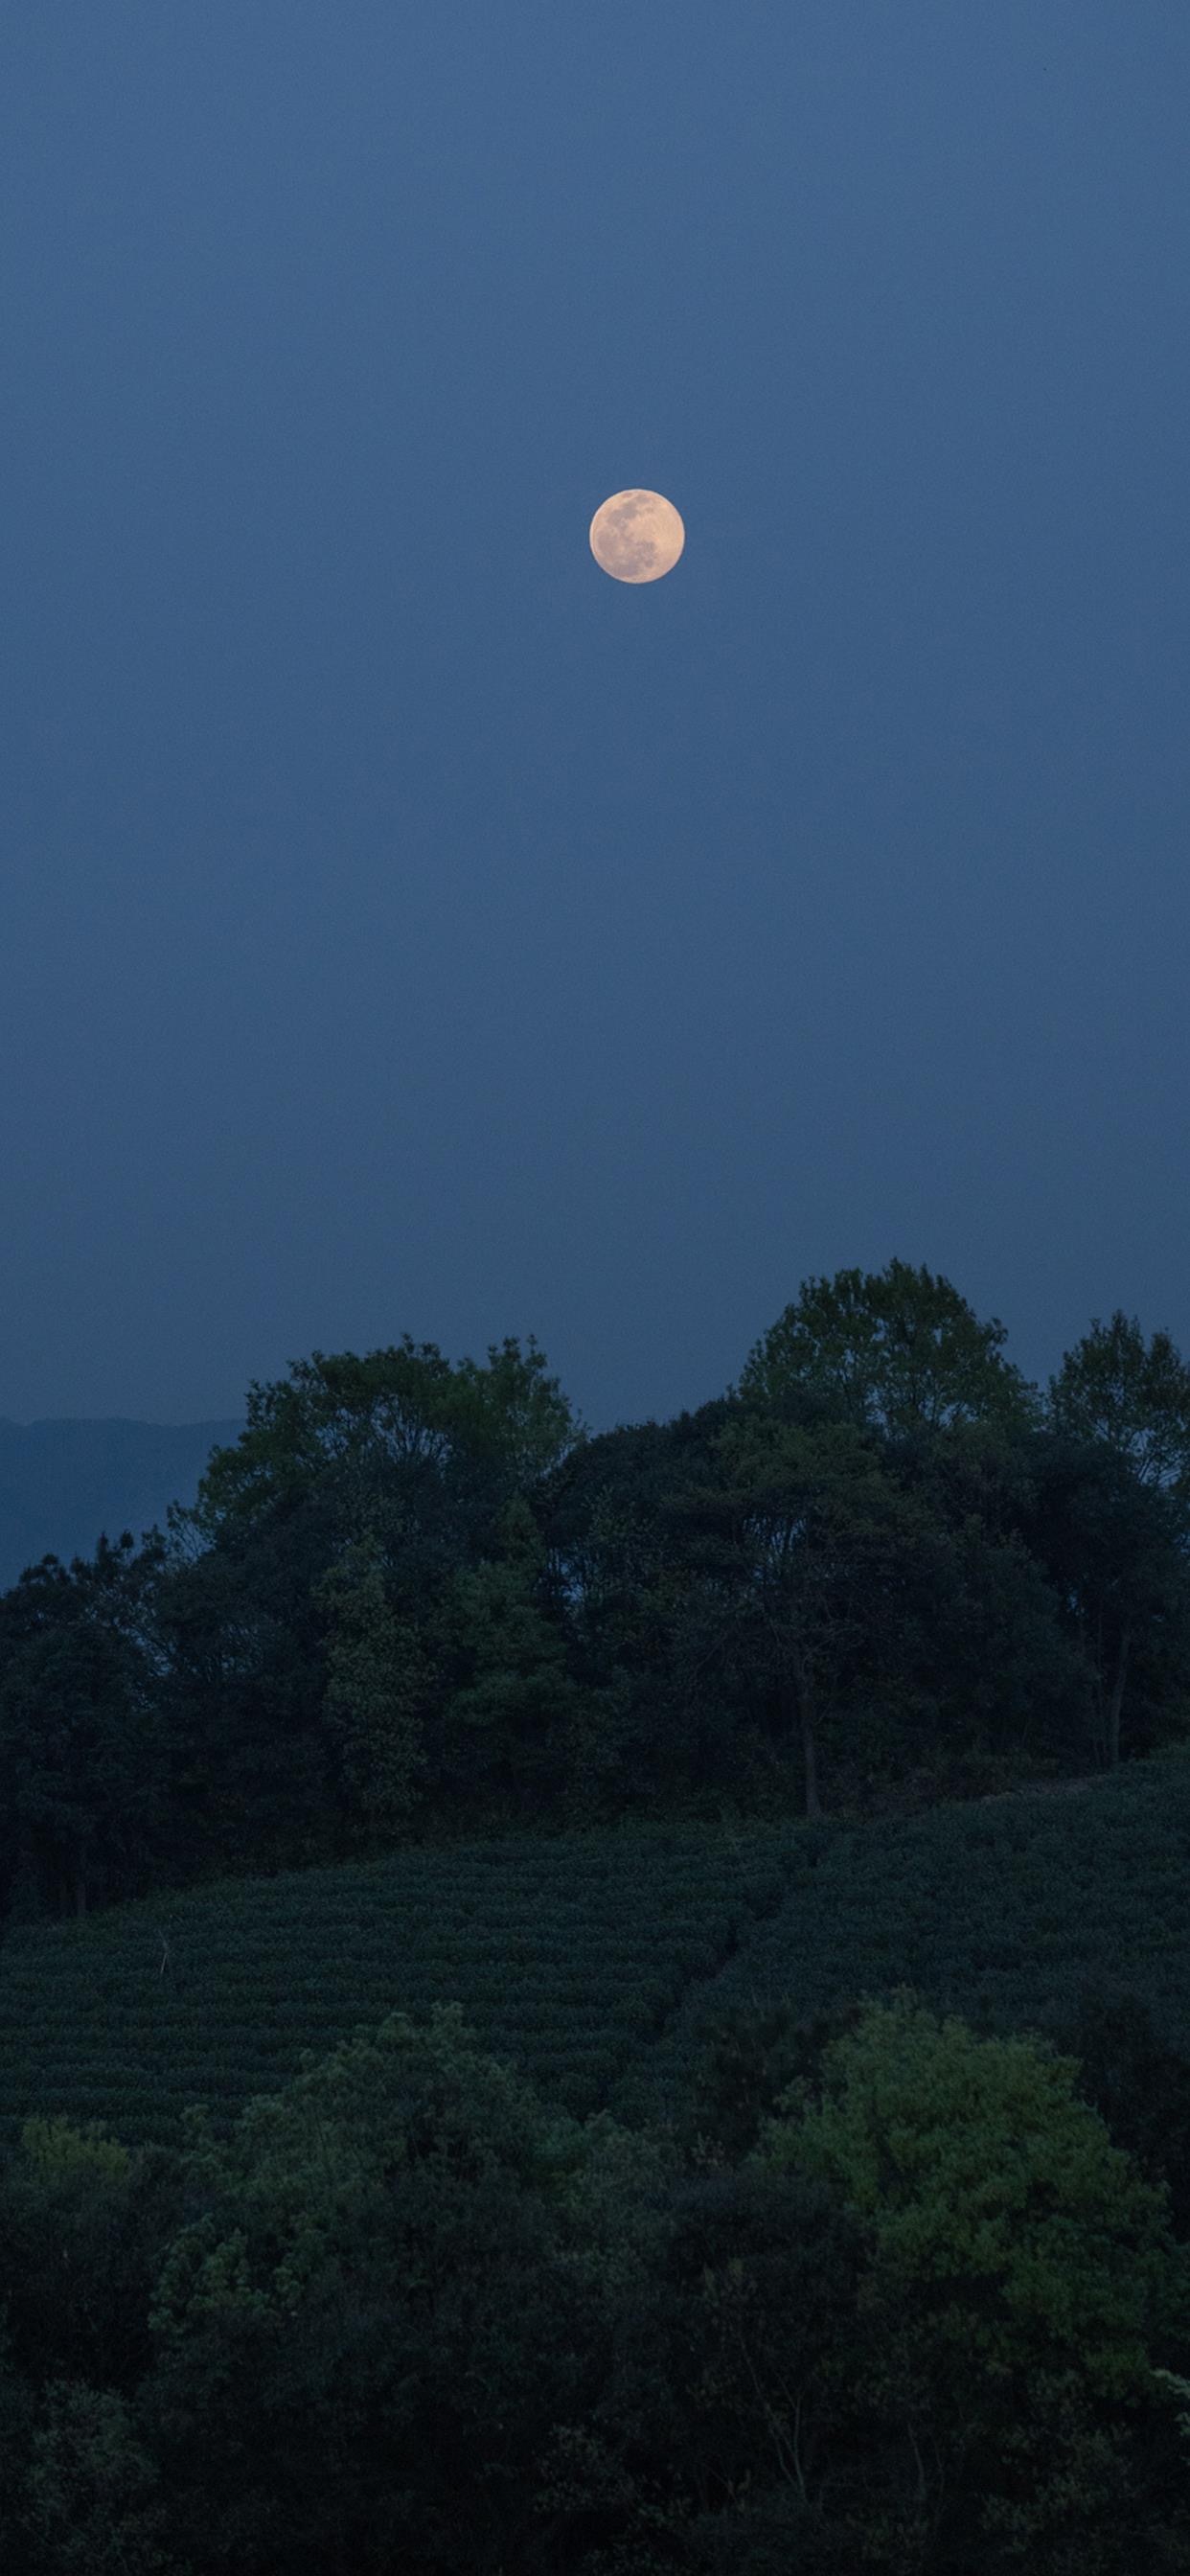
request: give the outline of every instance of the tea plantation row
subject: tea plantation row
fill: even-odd
[[[530,1838],[398,1852],[380,1861],[205,1886],[75,1921],[10,1929],[0,1948],[0,2147],[12,2144],[30,2113],[97,2121],[129,2145],[172,2137],[187,2102],[207,2100],[217,2127],[228,2127],[251,2096],[280,2089],[302,2062],[399,2009],[420,2017],[436,2002],[459,2002],[482,2047],[519,2065],[560,2106],[581,2116],[604,2105],[629,2124],[676,2110],[705,2019],[716,2007],[788,1997],[807,2015],[849,1994],[885,1995],[906,1980],[930,2003],[990,2033],[1061,2022],[1088,1972],[1143,1995],[1163,2036],[1190,2050],[1190,1763],[1175,1756],[1126,1767],[1077,1796],[949,1806],[904,1823],[638,1826],[544,1842]]]

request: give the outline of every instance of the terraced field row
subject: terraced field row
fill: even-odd
[[[298,2068],[303,2048],[320,2054],[391,2012],[458,2000],[484,2047],[517,2063],[564,2107],[581,2115],[602,2103],[626,2062],[662,2028],[691,1985],[712,1979],[755,1922],[779,1903],[805,1839],[802,1827],[763,1827],[732,1843],[717,1827],[638,1829],[543,1843],[539,1838],[400,1852],[378,1862],[236,1881],[112,1910],[86,1921],[15,1929],[0,1948],[0,2143],[14,2140],[29,2113],[100,2120],[128,2143],[169,2138],[187,2101],[208,2100],[217,2125],[227,2124],[252,2095],[278,2089]]]
[[[72,1922],[11,1930],[0,1949],[0,2145],[13,2142],[30,2113],[98,2121],[129,2144],[171,2137],[188,2102],[208,2101],[217,2127],[228,2127],[250,2097],[282,2088],[309,2049],[319,2055],[390,2013],[458,2001],[481,2046],[517,2065],[562,2107],[580,2116],[605,2106],[629,2124],[675,2111],[706,2021],[721,2006],[789,1997],[807,2015],[849,1994],[886,1995],[900,1981],[982,2030],[1043,2029],[1069,2016],[1088,1972],[1142,1995],[1167,2038],[1190,2049],[1190,1761],[1170,1757],[1124,1767],[1074,1800],[1028,1794],[941,1808],[902,1823],[641,1826],[544,1842],[537,1838],[404,1851],[377,1862],[222,1883]]]

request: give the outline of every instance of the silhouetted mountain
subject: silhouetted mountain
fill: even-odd
[[[113,1543],[129,1528],[137,1542],[155,1522],[165,1531],[168,1503],[192,1504],[213,1447],[235,1444],[245,1426],[245,1418],[167,1425],[124,1419],[45,1419],[22,1425],[0,1417],[0,1591],[12,1586],[25,1568],[52,1550],[67,1565],[75,1554],[90,1558],[103,1531]]]

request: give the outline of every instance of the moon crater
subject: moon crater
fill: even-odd
[[[654,581],[670,571],[681,555],[685,540],[684,522],[673,504],[663,496],[646,488],[626,488],[601,503],[592,520],[588,537],[595,560],[606,573],[623,583],[640,584]]]

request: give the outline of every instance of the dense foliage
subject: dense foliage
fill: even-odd
[[[0,2527],[12,2576],[70,2569],[204,2576],[234,2563],[241,2576],[462,2571],[770,2570],[1057,2571],[1190,2567],[1190,2474],[1177,2413],[1190,2346],[1190,2249],[1174,2235],[1165,2180],[1149,2180],[1078,2089],[1076,2062],[1039,2037],[982,2037],[901,1989],[790,2033],[784,2068],[770,2067],[754,2143],[734,2157],[597,2115],[580,2123],[481,2048],[454,2005],[365,2027],[220,2130],[196,2109],[175,2145],[129,2148],[97,2127],[33,2118],[0,2173]]]
[[[312,1359],[249,1397],[249,1424],[167,1528],[29,1568],[0,1605],[0,2537],[8,2576],[479,2572],[479,2576],[837,2576],[863,2567],[931,2576],[1190,2574],[1190,2039],[1184,1893],[1190,1773],[1190,1375],[1165,1335],[1098,1320],[1041,1396],[947,1281],[896,1263],[806,1283],[722,1397],[675,1420],[587,1435],[531,1342],[452,1367],[431,1344]]]
[[[452,1367],[432,1344],[295,1363],[288,1382],[249,1390],[249,1422],[235,1447],[214,1451],[194,1509],[171,1509],[168,1532],[100,1540],[93,1561],[44,1559],[0,1599],[0,1903],[17,1919],[103,1905],[214,1873],[305,1865],[453,1834],[593,1825],[637,1812],[879,1812],[911,1795],[976,1790],[1040,1772],[1083,1774],[1178,1739],[1190,1717],[1190,1375],[1162,1333],[1147,1346],[1136,1324],[1094,1325],[1042,1398],[1002,1356],[1003,1327],[980,1323],[949,1282],[894,1261],[883,1274],[810,1281],[750,1356],[737,1385],[693,1414],[589,1436],[530,1340]]]

